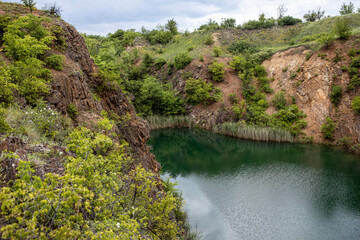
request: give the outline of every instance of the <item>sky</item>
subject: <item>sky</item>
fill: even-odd
[[[245,21],[258,19],[259,13],[264,13],[266,17],[272,17],[277,18],[277,8],[280,4],[284,4],[288,10],[286,14],[294,17],[301,18],[308,10],[312,10],[319,6],[325,11],[325,16],[329,15],[334,16],[339,14],[339,10],[343,2],[340,0],[303,0],[299,1],[271,0],[100,0],[57,0],[55,2],[62,10],[62,18],[66,21],[75,26],[79,32],[104,36],[109,33],[113,33],[118,29],[132,29],[140,30],[143,25],[147,29],[153,29],[159,24],[165,25],[168,20],[173,19],[178,23],[179,29],[183,31],[187,30],[192,31],[201,25],[207,23],[210,18],[220,23],[222,18],[235,18],[238,24],[243,24]],[[36,0],[36,8],[41,8],[47,4],[54,3],[53,0]],[[356,9],[360,7],[360,0],[356,0],[352,2]],[[9,2],[22,2],[19,0],[2,0]]]

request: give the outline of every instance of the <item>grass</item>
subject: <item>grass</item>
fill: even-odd
[[[238,123],[225,123],[221,125],[217,125],[214,129],[214,132],[222,134],[239,138],[260,141],[286,142],[294,142],[294,139],[289,132],[283,129],[272,128],[266,127],[251,126]]]
[[[224,123],[213,128],[212,131],[216,133],[235,137],[245,139],[260,141],[287,142],[294,142],[294,139],[289,132],[283,129],[279,129],[266,127],[250,126],[239,123]],[[145,119],[149,124],[151,130],[159,129],[164,128],[194,128],[198,127],[195,121],[186,116],[174,116],[170,117],[164,116],[150,116]]]
[[[221,56],[230,56],[226,50],[231,43],[237,40],[243,40],[252,42],[254,45],[258,46],[259,51],[269,51],[273,53],[283,50],[298,46],[304,46],[315,51],[323,47],[319,40],[323,34],[334,34],[333,31],[337,19],[342,18],[350,19],[350,24],[353,34],[360,33],[360,14],[357,13],[347,15],[325,18],[318,21],[299,24],[292,26],[281,27],[277,26],[269,29],[243,30],[235,29],[220,30],[216,31],[224,54]],[[181,35],[175,36],[172,42],[163,46],[162,48],[163,52],[159,53],[157,45],[144,47],[146,50],[152,53],[155,58],[159,58],[160,57],[166,60],[172,60],[178,53],[187,52],[188,47],[192,49],[189,53],[191,57],[196,58],[207,55],[212,55],[212,49],[214,48],[214,44],[210,45],[205,45],[205,40],[211,37],[212,31],[196,31],[186,35]]]
[[[188,35],[179,35],[175,36],[172,42],[165,45],[161,46],[162,51],[157,51],[160,45],[148,46],[144,49],[149,52],[156,58],[162,58],[166,60],[172,60],[177,54],[187,52],[190,56],[194,58],[198,58],[203,55],[211,55],[213,47],[213,45],[204,45],[207,38],[211,37],[212,32],[205,32],[197,31],[199,32],[194,32]],[[191,47],[192,51],[186,51]]]
[[[149,116],[144,119],[149,123],[149,125],[151,130],[165,128],[192,128],[196,127],[196,125],[195,121],[191,119],[187,116],[159,116],[153,115],[155,116]]]

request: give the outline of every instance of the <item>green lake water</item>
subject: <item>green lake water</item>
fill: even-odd
[[[267,143],[242,140],[215,134],[206,131],[187,129],[164,129],[151,132],[151,138],[148,144],[152,147],[152,151],[162,166],[162,173],[164,177],[171,176],[172,180],[178,182],[177,188],[182,192],[185,202],[185,209],[188,213],[191,226],[202,234],[202,239],[210,240],[257,239],[302,239],[360,239],[360,158],[331,147],[323,146],[292,144]]]

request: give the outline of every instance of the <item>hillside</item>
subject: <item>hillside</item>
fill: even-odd
[[[119,86],[109,82],[107,77],[102,75],[90,57],[84,40],[74,27],[48,12],[34,9],[31,14],[24,5],[0,2],[0,41],[1,45],[0,58],[0,174],[1,178],[0,203],[1,207],[0,220],[1,238],[8,239],[37,238],[73,239],[78,238],[138,239],[143,238],[162,239],[167,238],[176,239],[185,237],[184,223],[186,218],[181,209],[182,201],[170,183],[160,181],[159,173],[160,166],[145,144],[150,135],[148,123],[136,115],[134,108]]]
[[[282,139],[286,141],[301,141],[343,145],[357,153],[359,143],[357,114],[352,103],[358,94],[358,73],[360,14],[356,13],[342,16],[329,17],[314,22],[300,23],[283,26],[278,25],[250,30],[245,25],[239,28],[229,27],[222,28],[211,21],[194,32],[176,33],[164,43],[164,36],[171,36],[172,32],[165,30],[145,30],[141,33],[120,30],[106,37],[84,35],[91,54],[102,70],[120,76],[118,80],[133,101],[138,114],[148,119],[152,127],[171,126],[171,119],[175,119],[173,126],[198,126],[231,135],[259,140]],[[183,114],[187,117],[169,117]],[[220,76],[216,82],[214,74]],[[171,101],[165,97],[173,96]],[[168,117],[153,117],[161,115]]]

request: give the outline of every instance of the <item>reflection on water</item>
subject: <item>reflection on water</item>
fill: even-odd
[[[183,196],[186,202],[185,208],[188,212],[191,225],[203,233],[203,239],[345,239],[360,239],[360,162],[358,157],[324,146],[317,146],[269,143],[246,141],[218,135],[198,130],[178,129],[164,129],[152,132],[149,143],[153,148],[153,152],[163,167],[163,175],[170,175],[178,184],[178,188],[183,192]]]

